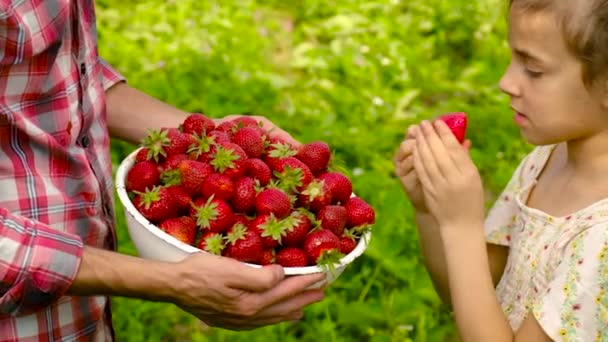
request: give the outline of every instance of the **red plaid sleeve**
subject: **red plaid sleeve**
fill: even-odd
[[[126,81],[126,79],[107,62],[103,58],[99,58],[100,63],[102,67],[102,78],[103,76],[102,82],[104,91],[106,91],[117,83]]]
[[[28,313],[46,306],[64,294],[72,283],[77,273],[79,267],[83,249],[83,241],[77,236],[68,234],[55,230],[33,220],[10,214],[6,209],[0,208],[0,316]]]
[[[66,22],[69,16],[70,1],[55,0],[39,1],[20,1],[0,0],[0,64],[18,64],[47,50],[52,44],[60,42],[63,34]]]

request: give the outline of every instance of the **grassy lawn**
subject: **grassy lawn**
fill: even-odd
[[[391,159],[409,124],[448,111],[466,111],[470,117],[469,136],[473,143],[472,155],[483,176],[489,197],[502,189],[519,160],[531,147],[522,142],[511,118],[507,97],[498,90],[498,81],[507,64],[505,0],[427,0],[327,0],[141,1],[97,0],[97,8],[101,54],[127,77],[130,84],[188,111],[204,112],[214,117],[240,112],[266,116],[302,141],[324,140],[332,147],[354,184],[355,191],[373,205],[378,214],[370,249],[327,290],[326,300],[308,308],[304,319],[296,324],[283,324],[243,333],[207,328],[172,305],[119,298],[113,300],[114,319],[119,341],[439,341],[454,333],[451,316],[435,294],[420,257],[412,210],[394,175]],[[136,253],[127,234],[122,210],[118,206],[120,250],[125,253]],[[115,164],[135,147],[116,141],[112,149]]]

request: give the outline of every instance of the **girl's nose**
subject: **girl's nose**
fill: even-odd
[[[499,82],[499,86],[502,91],[512,97],[516,97],[520,95],[520,91],[517,85],[514,68],[512,61],[501,78]]]

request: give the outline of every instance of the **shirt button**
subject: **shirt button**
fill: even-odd
[[[80,66],[80,71],[81,75],[85,75],[86,73],[86,67],[85,63],[81,63]]]
[[[79,145],[84,148],[86,148],[90,145],[90,141],[89,137],[85,135],[86,136],[82,136],[79,140]]]

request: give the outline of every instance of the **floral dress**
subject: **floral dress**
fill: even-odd
[[[503,192],[488,214],[484,227],[488,243],[509,246],[509,256],[503,275],[496,289],[497,295],[502,308],[508,319],[513,330],[517,331],[526,317],[532,313],[547,335],[557,341],[608,341],[608,234],[608,197],[567,216],[555,217],[526,205],[529,194],[556,145],[536,147],[520,164]]]

